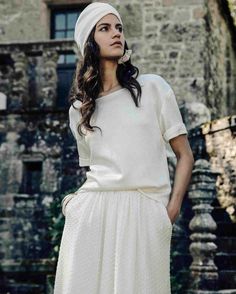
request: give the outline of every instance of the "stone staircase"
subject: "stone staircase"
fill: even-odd
[[[215,233],[217,237],[215,244],[217,245],[217,252],[214,259],[215,263],[218,268],[219,280],[218,278],[219,286],[219,291],[214,293],[225,293],[236,294],[236,223],[233,223],[225,209],[221,207],[217,199],[215,199],[212,204],[214,208],[212,211],[212,216],[218,225]],[[176,276],[175,278],[177,282],[181,280],[182,287],[180,291],[175,290],[174,286],[172,290],[172,294],[185,294],[184,289],[188,289],[190,282],[191,284],[190,272],[189,268],[192,262],[192,257],[189,251],[189,247],[191,243],[189,236],[192,232],[188,227],[190,221],[194,215],[191,208],[191,201],[186,197],[183,202],[183,206],[181,210],[181,216],[179,219],[173,232],[172,243],[172,249],[175,253],[172,257],[172,264],[173,272]]]
[[[236,223],[233,223],[224,208],[220,207],[219,203],[216,199],[213,204],[214,208],[212,212],[212,216],[217,223],[217,229],[215,232],[217,236],[216,244],[218,247],[217,253],[215,257],[215,263],[218,268],[219,278],[219,289],[236,289]]]

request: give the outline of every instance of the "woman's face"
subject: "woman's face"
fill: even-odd
[[[100,49],[100,55],[101,58],[112,59],[117,59],[123,56],[124,50],[125,39],[124,38],[123,27],[118,18],[113,14],[107,14],[107,15],[100,19],[96,25],[96,28],[94,38]],[[121,45],[112,45],[113,43],[118,41],[122,42],[121,43]]]

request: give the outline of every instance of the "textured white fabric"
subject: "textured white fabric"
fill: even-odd
[[[102,130],[102,136],[99,130],[95,128],[95,132],[87,133],[85,137],[80,136],[76,129],[80,119],[80,112],[71,106],[69,112],[70,128],[76,140],[79,154],[79,162],[81,166],[90,166],[85,183],[74,193],[68,194],[62,201],[62,211],[65,217],[65,224],[61,241],[54,288],[54,294],[170,294],[170,246],[173,227],[166,208],[168,203],[171,189],[167,161],[167,151],[166,147],[170,139],[187,132],[178,108],[174,93],[169,84],[159,75],[148,74],[137,77],[142,87],[141,107],[137,109],[130,94],[125,88],[99,98],[96,103],[96,110],[91,119],[91,125],[99,126]],[[74,106],[79,107],[81,102],[77,101]]]
[[[84,47],[88,37],[93,28],[100,19],[106,15],[111,13],[112,14],[116,15],[121,23],[122,25],[123,23],[121,17],[118,11],[111,5],[107,3],[98,2],[94,2],[86,6],[86,7],[81,13],[78,18],[75,26],[74,37],[75,40],[81,52],[82,56],[84,56]]]
[[[168,198],[161,198],[156,201],[143,196],[139,191],[86,191],[76,193],[68,202],[64,202],[65,222],[59,253],[54,289],[54,294],[171,294],[170,279],[170,249],[172,230],[172,225],[166,209]]]
[[[75,109],[71,106],[69,112],[70,128],[76,140],[78,149],[80,166],[90,166],[90,171],[86,172],[87,179],[78,191],[89,190],[114,190],[140,188],[153,188],[156,193],[150,193],[150,197],[156,199],[160,196],[164,196],[168,197],[171,191],[171,187],[168,167],[167,156],[174,155],[173,151],[170,153],[167,148],[169,140],[181,134],[187,134],[187,130],[183,122],[173,90],[167,81],[159,75],[151,74],[143,74],[137,78],[142,88],[141,106],[137,108],[128,90],[124,88],[105,96],[99,97],[96,101],[96,108],[91,119],[91,125],[100,127],[102,131],[102,135],[99,129],[95,128],[93,133],[89,132],[84,136],[80,136],[77,131],[77,126],[81,117],[79,110]],[[81,105],[81,101],[77,101],[73,104],[77,109]]]

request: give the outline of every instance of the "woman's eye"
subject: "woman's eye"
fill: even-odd
[[[120,27],[118,28],[121,33],[123,30],[123,29],[124,28]],[[102,27],[100,31],[104,30],[103,29],[107,29],[107,27],[103,27],[103,28]]]

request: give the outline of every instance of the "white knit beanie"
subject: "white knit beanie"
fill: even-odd
[[[106,15],[111,13],[117,16],[122,25],[123,25],[120,14],[119,13],[114,7],[107,3],[95,2],[90,4],[81,12],[81,13],[78,18],[75,26],[74,37],[75,40],[81,52],[82,56],[84,56],[84,47],[88,37],[93,28],[100,19]]]

